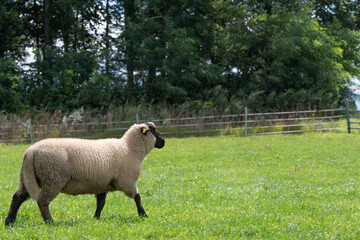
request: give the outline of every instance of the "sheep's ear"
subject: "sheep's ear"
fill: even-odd
[[[141,130],[142,134],[146,135],[149,131],[150,129],[147,127],[141,127]]]

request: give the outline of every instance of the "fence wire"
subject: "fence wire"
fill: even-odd
[[[282,112],[277,112],[255,113],[212,116],[199,116],[179,118],[153,119],[142,119],[138,116],[132,120],[124,121],[74,122],[70,124],[66,123],[54,124],[36,124],[36,122],[27,121],[20,124],[8,125],[0,125],[0,143],[13,142],[17,142],[26,143],[31,141],[30,129],[32,129],[32,138],[36,141],[46,138],[54,138],[64,137],[93,139],[106,138],[120,138],[129,127],[136,122],[146,122],[151,121],[155,123],[163,136],[168,137],[211,136],[244,136],[274,134],[292,134],[308,132],[329,131],[338,131],[345,132],[346,128],[346,115],[344,109],[328,109],[324,110],[317,110]]]

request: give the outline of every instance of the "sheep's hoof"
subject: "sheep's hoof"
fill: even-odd
[[[53,219],[48,219],[43,221],[47,224],[51,224],[49,225],[53,224],[54,224],[54,223]]]
[[[15,220],[10,219],[6,219],[5,222],[5,227],[9,227],[14,225],[15,221]]]
[[[148,218],[147,214],[146,213],[142,213],[138,215],[140,216],[138,217],[144,218]]]

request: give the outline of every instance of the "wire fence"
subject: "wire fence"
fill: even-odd
[[[64,137],[93,139],[106,138],[120,138],[129,127],[135,123],[151,121],[155,123],[162,135],[166,137],[229,136],[247,136],[271,134],[289,134],[320,131],[331,131],[346,132],[346,114],[345,109],[333,109],[283,112],[249,113],[245,107],[245,113],[241,114],[213,116],[201,116],[178,118],[154,119],[142,119],[138,114],[134,120],[122,121],[113,121],[75,122],[69,123],[65,122],[56,124],[37,124],[30,119],[17,125],[0,125],[0,143],[13,142],[27,143],[40,140],[46,138],[55,138]]]

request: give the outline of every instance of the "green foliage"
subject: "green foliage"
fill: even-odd
[[[91,109],[95,108],[96,109],[109,108],[112,100],[112,90],[109,83],[109,78],[103,75],[95,73],[93,77],[88,81],[83,82],[83,86],[80,93],[78,97],[79,105]]]
[[[192,0],[170,1],[117,1],[111,0],[101,1],[47,0],[25,1],[2,1],[0,8],[0,60],[13,62],[20,69],[8,71],[8,62],[2,69],[3,82],[2,91],[14,97],[6,103],[0,101],[0,110],[19,113],[25,109],[38,109],[70,111],[81,107],[105,110],[111,106],[150,104],[158,106],[178,107],[184,104],[190,106],[194,102],[213,102],[214,111],[221,112],[227,109],[238,109],[240,105],[245,105],[254,110],[273,110],[325,108],[343,105],[344,99],[354,97],[348,87],[352,78],[360,76],[360,48],[359,7],[356,1],[333,0],[329,1],[257,1]],[[33,50],[35,58],[29,65],[23,60],[27,58],[26,47]],[[15,82],[16,88],[4,82]],[[94,99],[89,96],[99,92]],[[20,105],[13,99],[21,99]]]
[[[359,2],[355,0],[333,0],[324,2],[320,0],[314,0],[314,12],[321,23],[325,25],[332,24],[333,21],[340,21],[342,26],[346,29],[355,30],[360,30],[360,9]]]
[[[18,76],[19,71],[17,67],[13,61],[9,59],[0,59],[0,109],[9,112],[14,112],[18,111],[22,109],[23,105],[21,101],[21,95],[19,91],[18,92],[19,87],[18,87],[20,80]]]
[[[218,26],[218,46],[215,53],[231,74],[228,83],[241,89],[236,93],[236,88],[230,87],[233,93],[237,94],[248,105],[255,109],[290,109],[323,108],[338,104],[344,99],[339,93],[341,88],[350,83],[350,77],[358,75],[359,68],[354,64],[349,62],[344,55],[344,38],[333,38],[332,31],[335,35],[336,30],[322,28],[316,19],[310,18],[311,10],[304,4],[303,8],[297,9],[290,9],[279,4],[273,4],[270,15],[266,10],[253,14],[251,7],[241,3],[238,8],[234,8],[233,4],[228,2],[223,5],[221,0],[216,3],[222,6],[217,16]],[[357,41],[356,34],[352,33],[348,36],[353,42]],[[343,91],[344,96],[350,95],[349,91]],[[225,21],[225,25],[220,23]]]
[[[236,239],[314,239],[344,238],[357,239],[359,232],[359,195],[360,181],[358,156],[360,151],[357,145],[360,139],[358,134],[308,134],[304,135],[247,137],[243,138],[236,137],[168,139],[165,148],[160,150],[154,149],[144,162],[142,168],[142,174],[138,184],[144,207],[149,216],[148,220],[138,218],[135,203],[120,192],[109,193],[100,221],[92,218],[96,205],[95,197],[89,195],[73,196],[61,194],[51,203],[50,208],[55,222],[51,225],[44,224],[36,203],[32,200],[25,202],[19,211],[18,219],[13,227],[0,227],[0,234],[3,238],[14,239],[103,239],[106,232],[106,238],[117,239]],[[2,177],[0,181],[0,204],[1,208],[0,219],[3,225],[11,201],[11,197],[18,187],[22,156],[28,145],[0,145],[0,173]]]
[[[17,57],[21,57],[24,53],[23,51],[28,40],[25,39],[23,35],[26,34],[26,16],[21,15],[21,11],[22,5],[17,1],[6,0],[1,2],[0,7],[0,58],[4,58],[8,57],[12,55]]]

